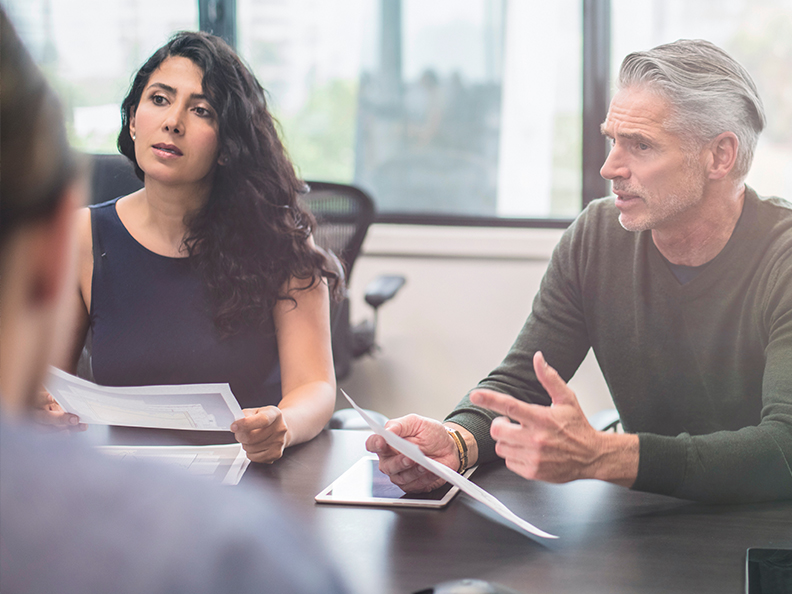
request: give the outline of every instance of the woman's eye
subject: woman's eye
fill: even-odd
[[[203,117],[207,117],[211,115],[211,112],[207,109],[203,107],[195,107],[195,112],[198,116]]]
[[[153,95],[151,99],[154,104],[157,105],[164,105],[166,102],[166,98],[161,95]]]

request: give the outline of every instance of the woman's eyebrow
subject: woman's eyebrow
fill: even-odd
[[[155,87],[163,90],[174,95],[177,94],[177,89],[168,85],[164,83],[159,82],[155,82],[150,84],[148,88]],[[207,99],[206,95],[202,93],[192,93],[189,97],[192,99],[208,100]]]
[[[156,87],[172,94],[176,94],[176,89],[170,86],[163,83],[158,82],[154,82],[149,85],[148,88]]]

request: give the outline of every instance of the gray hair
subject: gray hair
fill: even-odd
[[[706,40],[679,40],[647,51],[631,53],[623,60],[617,85],[621,89],[643,85],[660,94],[672,104],[672,114],[666,128],[684,138],[691,138],[700,145],[727,131],[733,132],[739,140],[738,156],[732,173],[742,182],[750,169],[759,135],[766,125],[764,109],[753,80],[745,69],[723,50]]]

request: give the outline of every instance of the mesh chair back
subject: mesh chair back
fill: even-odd
[[[341,261],[345,268],[347,284],[369,226],[374,218],[374,202],[365,192],[353,186],[324,182],[309,181],[310,192],[300,197],[303,203],[313,214],[318,222],[313,234],[317,245],[335,254]]]

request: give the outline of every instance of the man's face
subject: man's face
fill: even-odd
[[[700,153],[686,148],[679,135],[667,131],[665,125],[671,114],[671,106],[667,100],[648,90],[641,88],[627,88],[619,91],[612,100],[606,121],[602,125],[601,130],[612,142],[612,149],[601,170],[601,175],[612,182],[621,225],[629,231],[664,230],[680,225],[703,198],[705,179]]]

